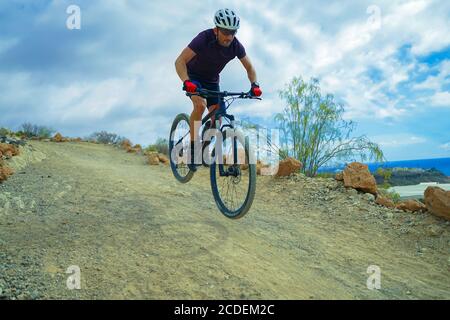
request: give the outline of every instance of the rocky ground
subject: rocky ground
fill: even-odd
[[[128,153],[110,146],[79,142],[60,143],[33,141],[29,143],[38,156],[18,161],[16,173],[0,186],[0,298],[5,299],[450,299],[450,223],[427,213],[414,214],[375,205],[373,196],[345,189],[341,183],[331,179],[313,179],[298,175],[287,178],[258,177],[256,198],[251,210],[242,220],[229,220],[218,212],[210,191],[208,169],[201,169],[187,185],[176,183],[168,166],[148,166],[144,157]],[[381,289],[368,290],[369,266],[377,266],[381,272]],[[81,289],[68,289],[67,280],[74,265],[80,269]]]

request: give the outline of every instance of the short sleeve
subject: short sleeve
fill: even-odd
[[[240,59],[244,58],[246,56],[246,52],[244,46],[238,41],[237,40],[236,53],[236,57],[237,55],[238,59]]]
[[[199,54],[201,50],[204,45],[205,39],[203,31],[202,33],[200,33],[189,43],[188,47],[192,50],[197,54]]]

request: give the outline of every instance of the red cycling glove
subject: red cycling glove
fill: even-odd
[[[196,92],[197,88],[197,85],[191,81],[189,80],[185,80],[183,84],[183,90],[189,93],[193,93]]]
[[[256,83],[252,83],[250,93],[251,91],[251,95],[254,96],[258,97],[262,95],[262,92],[259,86],[260,85]]]

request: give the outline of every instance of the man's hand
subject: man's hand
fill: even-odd
[[[250,92],[252,96],[254,96],[258,97],[262,95],[262,92],[259,86],[259,84],[254,82],[255,83],[252,83]]]
[[[195,93],[197,90],[197,84],[189,80],[185,80],[183,84],[183,90],[189,93]]]

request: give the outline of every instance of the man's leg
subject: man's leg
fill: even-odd
[[[212,112],[214,110],[219,110],[220,106],[219,104],[216,104],[208,106],[208,112]],[[216,124],[216,119],[214,114],[211,118],[211,122],[212,124],[211,128],[215,128]],[[222,121],[222,119],[219,119],[219,129],[220,127]]]
[[[201,122],[203,114],[206,108],[206,100],[198,96],[193,96],[191,97],[193,104],[193,110],[190,117],[190,132],[191,144],[190,148],[191,150],[190,154],[189,167],[191,170],[196,171],[196,168],[194,160],[196,160],[195,156],[196,150],[196,145],[198,146],[200,141],[199,138],[199,128],[200,126],[198,122]],[[197,125],[194,123],[197,122]]]

